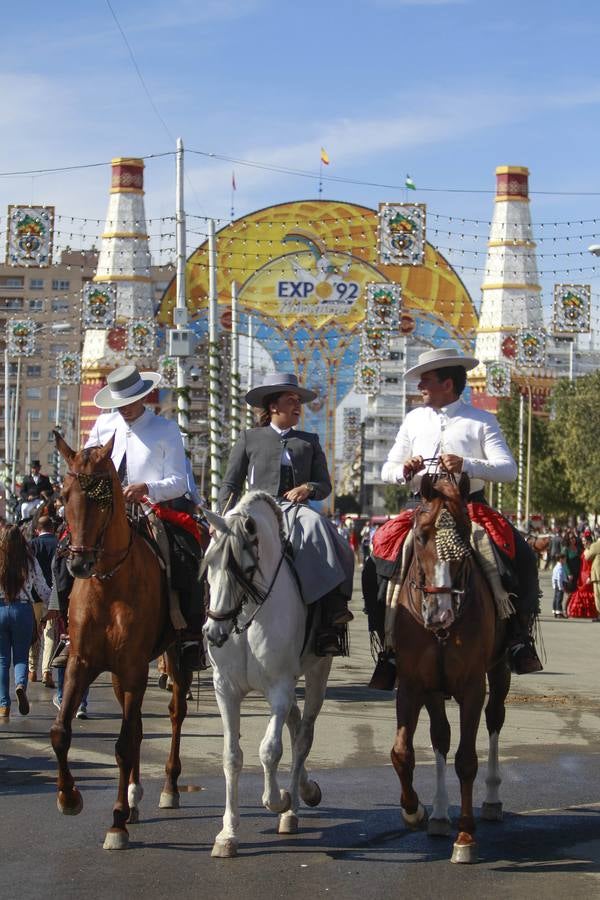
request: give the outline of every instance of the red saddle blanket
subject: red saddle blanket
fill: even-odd
[[[397,560],[405,539],[412,526],[415,513],[414,509],[403,510],[399,515],[380,526],[373,537],[373,556],[391,563]],[[470,501],[467,506],[471,520],[485,529],[491,539],[503,554],[507,556],[512,560],[515,556],[515,537],[510,523],[497,511],[485,504]]]

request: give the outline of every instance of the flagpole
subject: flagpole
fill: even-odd
[[[322,179],[323,163],[322,158],[320,159],[319,176],[318,194],[319,198],[320,198],[322,194]]]
[[[231,220],[232,222],[235,218],[234,197],[236,188],[235,179],[235,174],[236,173],[232,172],[231,193],[231,203],[230,214]]]

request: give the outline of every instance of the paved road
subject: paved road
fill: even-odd
[[[320,808],[303,811],[299,836],[278,837],[275,818],[260,807],[262,784],[257,748],[265,726],[265,705],[258,697],[247,700],[241,727],[246,768],[241,780],[242,840],[238,860],[212,860],[209,855],[222,813],[224,790],[221,769],[222,728],[207,673],[201,676],[197,690],[198,702],[185,724],[182,753],[186,791],[180,811],[157,810],[169,735],[165,694],[152,686],[146,695],[142,773],[146,791],[142,809],[143,824],[131,828],[131,850],[110,854],[100,849],[115,794],[114,744],[118,728],[116,706],[107,678],[92,687],[89,722],[74,722],[73,769],[84,798],[84,812],[75,819],[59,816],[55,804],[55,765],[47,733],[54,715],[50,691],[37,684],[31,686],[32,713],[25,719],[16,714],[0,730],[0,790],[3,816],[1,898],[37,898],[59,889],[62,898],[125,897],[138,890],[150,898],[171,894],[185,898],[245,891],[247,898],[333,896],[337,898],[474,897],[493,891],[496,898],[513,898],[536,892],[546,899],[600,896],[600,748],[598,666],[599,624],[551,620],[549,579],[544,575],[543,631],[548,659],[544,673],[515,679],[501,746],[505,819],[500,825],[482,823],[478,831],[480,863],[470,867],[450,865],[451,841],[408,832],[400,823],[398,782],[388,759],[395,726],[392,695],[366,690],[371,664],[360,600],[355,597],[351,658],[335,662],[326,703],[318,724],[310,766],[324,793]],[[417,788],[425,802],[431,802],[435,770],[424,718],[417,731]],[[476,804],[483,798],[486,735],[480,734],[481,769],[476,789]],[[457,815],[458,785],[451,770],[449,784],[453,813]],[[456,705],[448,705],[456,745]]]

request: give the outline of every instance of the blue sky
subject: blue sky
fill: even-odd
[[[0,87],[3,98],[0,173],[107,162],[114,156],[158,154],[174,150],[174,138],[181,135],[187,149],[315,172],[312,180],[236,165],[236,215],[283,200],[316,197],[319,148],[324,145],[332,161],[325,173],[358,181],[401,185],[409,172],[419,189],[409,197],[428,203],[429,213],[487,222],[492,214],[495,167],[504,163],[529,166],[533,223],[571,222],[554,230],[559,241],[549,242],[550,225],[536,229],[538,252],[581,252],[583,256],[539,257],[547,297],[554,281],[590,281],[597,293],[596,261],[585,249],[600,233],[600,167],[598,161],[600,90],[600,6],[591,0],[562,3],[551,0],[364,0],[293,3],[282,0],[181,0],[111,1],[153,103],[149,100],[106,0],[32,4],[25,18],[14,4],[4,16]],[[9,203],[53,202],[59,215],[105,219],[110,173],[108,165],[53,175],[0,177],[0,215]],[[231,163],[187,153],[186,209],[191,213],[220,217],[229,215]],[[174,162],[170,156],[146,162],[146,208],[149,219],[173,214]],[[404,199],[404,191],[325,182],[323,196],[374,206],[381,200]],[[452,221],[449,236],[434,238],[455,265],[483,266],[484,257],[458,251],[482,245],[460,237],[463,226]],[[459,269],[477,302],[482,274]],[[102,229],[77,223],[73,229],[86,233]],[[486,238],[485,223],[470,228]],[[574,224],[599,217],[598,224]]]

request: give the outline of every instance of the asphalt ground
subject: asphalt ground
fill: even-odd
[[[2,822],[0,898],[42,898],[55,893],[61,898],[129,897],[141,891],[148,897],[220,897],[243,892],[247,898],[330,896],[342,898],[433,897],[523,897],[537,891],[546,898],[600,897],[600,748],[598,643],[600,626],[586,621],[553,621],[548,573],[543,573],[542,630],[547,660],[543,674],[514,677],[500,746],[504,822],[478,825],[479,863],[468,867],[450,864],[452,838],[428,838],[424,832],[408,832],[399,818],[399,783],[388,759],[395,728],[393,695],[366,689],[372,668],[361,598],[354,592],[350,658],[335,660],[324,708],[319,718],[308,768],[324,793],[320,807],[301,810],[299,835],[277,836],[277,818],[261,807],[262,777],[257,748],[267,723],[265,701],[252,695],[243,706],[242,732],[245,766],[240,781],[241,833],[240,854],[236,860],[212,860],[209,853],[223,814],[222,727],[212,692],[210,671],[200,674],[182,736],[182,805],[176,812],[157,809],[170,737],[166,693],[158,690],[154,671],[145,701],[142,776],[145,792],[139,825],[130,827],[130,850],[118,853],[101,850],[116,792],[114,749],[120,719],[107,675],[91,687],[88,721],[75,721],[70,763],[84,801],[84,810],[76,819],[59,815],[55,800],[56,765],[48,736],[53,717],[52,692],[38,683],[30,685],[31,714],[24,718],[14,709],[9,722],[0,726],[0,789]],[[416,733],[417,768],[414,782],[425,804],[431,804],[436,776],[425,714]],[[487,737],[484,726],[479,736],[480,771],[474,791],[477,808],[484,797]],[[454,819],[458,816],[459,784],[450,765],[447,780]],[[450,763],[457,744],[457,706],[451,701],[447,707],[453,730]],[[284,787],[290,755],[287,749],[280,769]]]

